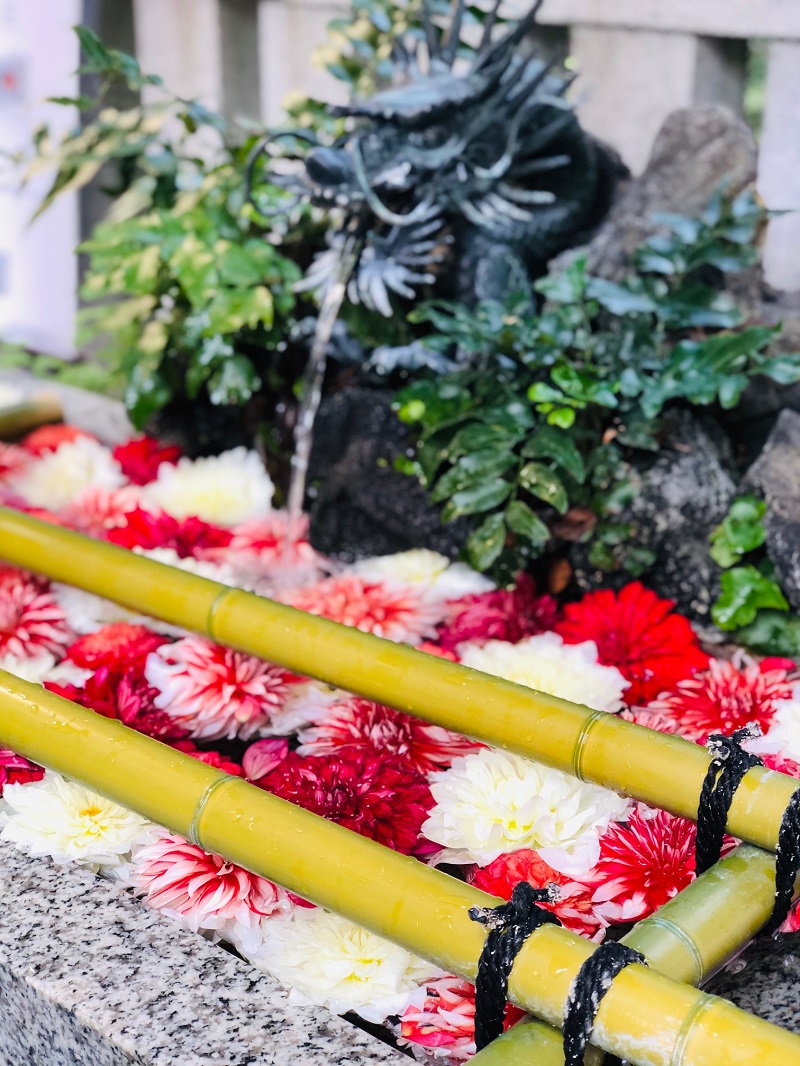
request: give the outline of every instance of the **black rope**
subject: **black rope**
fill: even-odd
[[[601,1001],[609,989],[615,977],[627,966],[634,963],[647,965],[644,955],[620,942],[606,941],[583,963],[570,988],[563,1025],[563,1041],[565,1066],[582,1066],[587,1045],[591,1036],[596,1015]]]
[[[744,740],[761,736],[761,730],[757,723],[751,723],[727,736],[720,734],[711,734],[705,744],[713,756],[702,785],[698,809],[695,860],[697,877],[711,868],[720,858],[727,821],[727,816],[735,793],[747,771],[755,766],[764,764],[759,757],[743,750],[741,744]]]
[[[773,934],[784,923],[791,907],[795,881],[800,871],[800,788],[792,796],[782,818],[776,852],[776,884],[775,901],[772,914],[763,931],[767,934]]]
[[[480,956],[476,984],[475,1038],[478,1052],[502,1033],[507,1001],[508,980],[514,960],[528,936],[542,924],[561,924],[553,913],[538,906],[539,902],[556,902],[561,894],[558,886],[552,883],[541,889],[535,889],[529,882],[523,881],[514,886],[511,901],[494,908],[469,908],[469,918],[488,927],[488,933]]]

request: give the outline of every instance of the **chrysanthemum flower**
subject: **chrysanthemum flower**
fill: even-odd
[[[441,972],[434,966],[412,955],[400,947],[340,917],[318,908],[313,910],[297,910],[290,922],[271,922],[266,924],[264,948],[253,961],[290,989],[290,1003],[321,1005],[336,1013],[354,1011],[368,1021],[379,1023],[403,1010],[409,995],[424,980]]]
[[[134,884],[145,893],[146,902],[153,908],[165,911],[196,932],[209,932],[230,941],[246,956],[256,954],[263,942],[263,919],[268,918],[287,918],[295,908],[288,894],[269,880],[256,875],[173,834],[166,834],[136,852],[131,876]]]
[[[660,598],[637,581],[627,585],[618,594],[611,590],[602,590],[587,594],[580,602],[565,605],[563,618],[554,628],[569,644],[589,640],[597,644],[599,661],[605,665],[616,666],[631,683],[624,699],[631,705],[643,703],[707,666],[708,657],[699,646],[698,640],[688,620],[674,611],[675,602]]]
[[[551,630],[556,620],[558,605],[554,598],[548,595],[538,595],[535,582],[531,576],[520,572],[513,588],[490,591],[465,596],[449,604],[449,615],[437,638],[442,648],[452,651],[463,642],[482,643],[488,640],[499,640],[516,644],[525,638]]]
[[[65,657],[78,666],[93,670],[105,667],[120,669],[135,665],[143,666],[148,654],[164,644],[167,639],[163,636],[153,632],[144,626],[125,623],[114,623],[82,636],[66,649]]]
[[[83,429],[64,423],[44,425],[33,430],[22,440],[22,447],[30,453],[37,456],[54,451],[65,443],[80,440],[97,440],[94,436]]]
[[[691,740],[696,739],[682,731],[681,724],[678,720],[645,708],[625,708],[620,713],[620,717],[635,724],[660,732],[671,735],[679,735]]]
[[[501,855],[525,848],[535,850],[555,870],[578,877],[593,867],[599,855],[599,838],[611,820],[624,816],[629,802],[606,789],[582,783],[563,773],[499,750],[483,749],[476,753],[456,760],[448,771],[429,775],[435,805],[422,829],[424,836],[446,848],[439,861],[488,865]]]
[[[676,895],[694,879],[696,826],[693,822],[661,810],[654,810],[640,804],[631,813],[626,824],[612,824],[600,840],[600,857],[594,869],[584,880],[592,892],[592,901],[608,922],[628,922],[642,920]]]
[[[49,856],[59,863],[70,861],[112,874],[125,865],[134,846],[148,842],[153,832],[153,823],[90,790],[85,786],[48,771],[41,780],[28,783],[7,785],[4,790],[7,820],[0,836],[31,856]]]
[[[208,554],[212,558],[217,557],[232,569],[239,585],[264,594],[270,594],[316,581],[329,569],[328,561],[312,547],[308,539],[309,521],[307,515],[292,517],[285,511],[276,510],[267,516],[241,523],[233,528],[231,543],[226,551]]]
[[[201,637],[191,636],[160,648],[148,656],[145,671],[146,680],[158,691],[154,704],[166,713],[194,739],[250,738],[266,725],[273,711],[281,706],[295,677],[287,671],[252,656],[223,647]]]
[[[20,474],[31,460],[30,454],[20,447],[10,444],[0,442],[0,481],[15,475]]]
[[[487,592],[494,589],[493,582],[464,563],[452,561],[442,554],[426,549],[413,549],[400,553],[361,560],[350,566],[348,572],[374,583],[395,582],[425,590],[435,599],[445,601],[458,600],[463,597]]]
[[[427,981],[418,991],[411,994],[409,1004],[401,1015],[398,1038],[398,1045],[423,1049],[429,1055],[453,1064],[464,1063],[475,1054],[475,986],[460,977],[448,975]],[[508,1003],[503,1024],[505,1031],[523,1017],[524,1012]]]
[[[44,768],[5,748],[0,748],[0,797],[6,785],[24,784],[42,779],[45,773]]]
[[[256,782],[259,786],[283,798],[404,854],[428,850],[420,839],[420,828],[432,804],[428,782],[401,758],[354,752],[330,756],[309,756],[304,759],[291,752],[269,773]]]
[[[677,721],[680,733],[703,744],[711,733],[730,733],[755,720],[765,734],[769,731],[779,702],[791,699],[793,694],[792,672],[783,666],[775,668],[767,659],[759,665],[741,653],[732,661],[711,660],[708,669],[691,678],[679,682],[674,690],[649,703],[646,710]]]
[[[119,464],[126,477],[135,485],[144,485],[156,477],[159,466],[163,463],[175,465],[181,457],[181,449],[174,445],[163,445],[155,439],[145,435],[128,441],[114,448],[113,457]]]
[[[178,519],[162,512],[153,512],[137,507],[126,515],[124,521],[108,531],[106,539],[126,549],[171,549],[182,559],[213,549],[226,547],[231,542],[231,531],[205,522],[195,517]]]
[[[197,517],[208,523],[230,527],[250,519],[264,517],[270,513],[274,487],[257,453],[239,447],[216,456],[191,460],[183,456],[175,466],[163,462],[159,467],[156,479],[144,487],[143,493],[145,501],[176,518]]]
[[[545,633],[514,644],[501,641],[489,641],[482,645],[468,644],[459,645],[458,652],[464,665],[555,696],[599,710],[615,711],[619,709],[628,683],[616,668],[600,665],[597,660],[597,649],[593,642],[567,646],[556,633]]]
[[[0,669],[19,677],[33,684],[45,685],[47,683],[54,683],[62,685],[82,685],[91,672],[77,666],[73,663],[65,660],[57,663],[56,659],[52,654],[44,652],[35,656],[22,658],[8,654],[0,655]]]
[[[322,755],[358,752],[402,757],[421,774],[448,767],[454,758],[474,751],[482,746],[461,735],[365,699],[354,697],[346,697],[331,705],[324,718],[299,734],[301,745],[298,749],[300,755]]]
[[[603,933],[607,923],[599,913],[586,886],[550,867],[535,850],[525,849],[499,857],[486,867],[477,867],[468,878],[476,887],[492,895],[510,900],[515,886],[524,880],[539,890],[552,883],[560,887],[560,898],[554,903],[542,902],[540,906],[553,912],[567,929],[592,939],[598,939]]]
[[[49,583],[24,571],[0,564],[0,654],[9,654],[20,658],[35,657],[47,652],[59,657],[74,638],[64,610],[60,607],[51,593]]]
[[[57,511],[66,506],[83,490],[90,486],[111,490],[121,487],[125,479],[119,466],[112,457],[111,452],[96,440],[84,436],[58,445],[57,450],[46,452],[26,466],[20,474],[10,479],[9,483],[14,491],[29,505]]]
[[[127,485],[120,488],[112,490],[90,486],[78,493],[63,512],[63,518],[71,527],[88,535],[104,538],[109,531],[125,525],[131,512],[137,510],[139,498],[139,490],[133,486]]]
[[[437,623],[441,621],[444,608],[440,602],[428,601],[418,589],[403,585],[369,582],[355,575],[345,575],[327,579],[319,583],[295,590],[284,596],[284,602],[301,610],[395,641],[417,644],[427,637],[434,637]]]

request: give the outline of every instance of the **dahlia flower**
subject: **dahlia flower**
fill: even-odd
[[[361,560],[350,566],[348,572],[372,583],[395,582],[426,590],[432,598],[442,601],[457,600],[465,596],[483,593],[495,589],[493,582],[464,563],[452,561],[442,554],[426,549],[413,549],[400,553]]]
[[[448,619],[441,628],[437,640],[441,647],[452,652],[463,642],[481,643],[492,639],[516,643],[528,637],[551,630],[556,620],[558,605],[552,595],[538,595],[534,579],[525,573],[520,573],[513,588],[501,589],[464,596],[448,604]]]
[[[456,759],[450,769],[429,776],[435,805],[422,828],[423,835],[446,849],[439,861],[488,865],[501,855],[526,848],[536,850],[544,861],[561,873],[579,877],[591,868],[599,858],[599,838],[611,821],[624,816],[629,802],[606,789],[582,783],[563,773],[498,750],[482,749],[477,753]]]
[[[224,738],[249,739],[267,724],[272,714],[285,700],[294,677],[285,670],[252,656],[223,647],[201,637],[189,636],[169,645],[165,645],[148,655],[145,668],[146,681],[157,691],[155,706],[167,713],[173,721],[196,739],[209,740]]]
[[[130,515],[138,508],[139,498],[139,490],[133,486],[127,485],[120,488],[111,490],[90,486],[80,491],[69,504],[62,515],[64,519],[71,527],[89,535],[103,538],[109,532],[126,525]]]
[[[42,779],[25,784],[9,784],[3,790],[5,824],[0,836],[31,856],[49,856],[61,864],[72,861],[106,873],[119,873],[126,864],[133,847],[145,843],[151,838],[154,828],[153,823],[90,790],[85,786],[48,771]]]
[[[89,487],[113,490],[122,486],[125,480],[121,470],[108,449],[94,439],[82,436],[62,443],[54,451],[42,453],[9,482],[14,491],[28,504],[57,511],[65,507],[83,490]]]
[[[181,449],[174,445],[163,445],[150,436],[141,436],[119,445],[113,449],[113,457],[119,464],[125,476],[135,485],[144,485],[155,478],[161,463],[176,464],[181,457]]]
[[[125,623],[114,623],[82,636],[67,648],[63,655],[78,666],[93,670],[103,667],[122,669],[134,664],[143,666],[148,654],[164,644],[167,638],[150,630],[144,626]]]
[[[31,455],[22,448],[15,445],[0,442],[0,481],[15,475],[20,474],[31,460]]]
[[[515,885],[525,880],[538,890],[552,883],[559,885],[560,897],[555,903],[542,902],[540,906],[553,912],[567,929],[592,939],[601,938],[607,924],[592,899],[591,891],[583,884],[549,866],[535,850],[523,849],[499,857],[486,867],[474,869],[468,878],[478,889],[510,901]]]
[[[154,512],[137,507],[127,513],[123,522],[117,523],[115,528],[109,528],[106,539],[130,550],[171,549],[181,560],[207,550],[225,547],[231,542],[231,531],[215,526],[194,517],[178,519],[163,512]]]
[[[639,921],[651,914],[694,880],[696,825],[688,819],[675,816],[663,810],[653,810],[640,803],[631,813],[626,824],[612,824],[600,840],[600,857],[594,869],[583,879],[592,894],[591,898],[599,913],[610,923]]]
[[[183,457],[174,465],[163,463],[159,466],[156,479],[143,488],[143,497],[148,503],[177,518],[197,517],[208,523],[229,527],[251,519],[264,517],[270,513],[274,487],[257,453],[239,447],[216,456],[193,460]]]
[[[6,748],[0,748],[0,798],[4,790],[8,785],[23,784],[40,780],[44,777],[45,769]]]
[[[454,758],[477,750],[481,745],[439,726],[433,725],[382,705],[353,696],[340,699],[329,707],[324,717],[311,727],[300,732],[298,754],[303,755],[322,755],[358,752],[402,757],[418,772],[422,774],[448,767]]]
[[[671,735],[679,735],[694,741],[694,737],[688,735],[683,732],[680,721],[650,710],[646,708],[627,707],[620,712],[619,717],[638,725]]]
[[[596,645],[591,641],[575,645],[567,645],[556,633],[544,633],[513,644],[502,641],[489,641],[482,645],[462,644],[457,648],[463,665],[497,676],[530,688],[599,710],[615,711],[619,709],[628,683],[616,667],[603,666],[598,663]]]
[[[565,605],[562,620],[553,627],[569,644],[590,640],[597,644],[599,661],[604,665],[617,667],[631,684],[624,698],[631,706],[646,702],[707,666],[709,657],[699,646],[698,640],[688,620],[674,611],[675,602],[660,598],[637,581],[627,585],[616,594],[612,589],[588,593],[580,602]]]
[[[442,619],[442,604],[427,600],[419,590],[410,586],[369,582],[353,574],[331,578],[287,593],[282,600],[295,608],[395,641],[418,644],[426,637],[434,637],[437,623]]]
[[[43,425],[33,430],[22,440],[22,447],[31,454],[38,456],[48,452],[53,452],[63,444],[80,440],[88,440],[97,441],[96,437],[84,430],[65,423]]]
[[[780,702],[793,699],[793,671],[766,660],[759,664],[740,652],[732,661],[711,660],[708,669],[691,678],[679,682],[673,691],[665,693],[647,705],[647,711],[675,721],[682,734],[703,744],[711,733],[730,733],[755,720],[766,735],[771,729],[773,718]]]
[[[284,590],[316,582],[329,567],[324,557],[313,549],[308,539],[308,517],[303,516],[293,519],[284,511],[273,511],[269,516],[241,523],[233,528],[231,543],[226,550],[207,552],[208,557],[223,561],[232,571],[237,586],[265,595],[273,596]]]
[[[340,917],[318,908],[313,910],[296,910],[291,921],[267,923],[264,932],[264,948],[252,961],[290,989],[289,1003],[320,1005],[338,1014],[353,1011],[369,1022],[379,1023],[403,1010],[409,995],[421,981],[440,973],[433,965],[412,955],[400,947]]]
[[[35,657],[47,652],[59,657],[74,637],[65,612],[54,597],[54,591],[47,581],[24,571],[0,564],[0,654],[8,654],[18,658]]]
[[[207,932],[232,942],[243,955],[255,955],[263,944],[263,921],[267,918],[287,918],[295,908],[288,894],[272,882],[212,854],[174,834],[166,834],[135,852],[131,877],[134,885],[143,892],[149,906],[167,913],[195,932]]]

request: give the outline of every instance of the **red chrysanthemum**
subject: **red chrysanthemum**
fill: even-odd
[[[196,517],[177,519],[165,513],[154,513],[137,507],[126,515],[126,521],[124,525],[108,530],[107,539],[113,543],[131,550],[135,548],[147,549],[164,548],[173,549],[182,559],[198,553],[228,546],[232,536],[230,531],[207,523]]]
[[[472,753],[482,746],[459,734],[365,699],[350,697],[338,701],[330,706],[321,720],[299,734],[301,755],[323,755],[358,752],[402,757],[420,774],[448,768],[455,757]]]
[[[6,784],[23,784],[42,779],[45,772],[43,768],[8,749],[0,748],[0,797]]]
[[[711,733],[730,733],[755,720],[765,734],[769,730],[778,700],[791,699],[793,689],[793,672],[784,666],[774,667],[774,660],[764,660],[760,665],[740,654],[733,661],[711,660],[708,669],[692,678],[680,681],[674,690],[649,703],[646,710],[677,722],[680,733],[703,744]]]
[[[442,605],[426,600],[421,592],[409,586],[387,584],[365,580],[355,575],[346,575],[329,579],[290,592],[285,598],[285,602],[301,610],[392,640],[418,644],[426,637],[433,637],[442,616]]]
[[[95,670],[105,667],[119,670],[133,665],[143,668],[148,654],[169,641],[167,637],[154,633],[144,626],[125,623],[114,623],[81,637],[66,649],[65,657],[78,666],[86,669]]]
[[[598,647],[599,661],[604,665],[616,666],[631,684],[624,697],[629,705],[645,703],[708,665],[708,657],[699,646],[697,638],[688,620],[674,611],[674,602],[660,598],[637,581],[627,585],[618,594],[608,589],[589,593],[579,603],[565,605],[563,619],[554,628],[569,644],[592,640]]]
[[[596,866],[584,880],[592,890],[592,902],[609,923],[638,921],[648,916],[688,885],[695,877],[695,853],[696,825],[689,819],[678,817],[661,810],[656,811],[639,805],[632,813],[627,823],[613,823],[600,840],[600,858]]]
[[[0,655],[8,654],[20,658],[30,658],[45,653],[51,653],[59,659],[73,638],[65,613],[50,593],[48,581],[26,572],[0,565]]]
[[[477,888],[510,901],[515,884],[526,881],[536,888],[543,888],[552,883],[558,885],[561,891],[561,898],[554,903],[541,903],[542,907],[553,912],[566,928],[594,940],[601,936],[606,924],[592,900],[590,890],[570,877],[554,870],[534,850],[523,849],[499,857],[486,867],[475,868],[469,879]]]
[[[420,829],[434,803],[427,781],[402,759],[358,752],[325,757],[317,756],[300,757],[291,752],[275,769],[255,782],[261,787],[283,798],[404,854],[420,853],[428,850],[426,841],[420,841]]]
[[[513,589],[501,589],[465,596],[448,604],[449,618],[439,631],[438,642],[443,649],[453,652],[459,643],[495,640],[517,643],[526,638],[552,629],[557,616],[558,606],[554,598],[546,594],[538,595],[533,577],[525,573],[519,573]]]
[[[133,484],[143,485],[155,479],[159,466],[163,463],[176,464],[182,455],[181,449],[174,445],[162,445],[155,439],[146,435],[131,440],[114,448],[113,457],[119,464],[124,474]]]
[[[97,440],[93,435],[74,426],[63,424],[52,424],[39,427],[27,435],[21,443],[21,446],[33,455],[39,456],[47,452],[54,451],[62,444],[66,442],[71,442],[81,438]]]
[[[763,763],[767,768],[791,777],[800,778],[800,764],[791,759],[787,758],[779,753],[760,753]]]

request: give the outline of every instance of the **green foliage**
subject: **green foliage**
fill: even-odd
[[[481,523],[466,547],[471,563],[501,576],[541,553],[567,527],[561,518],[570,511],[595,516],[564,536],[593,540],[590,557],[594,566],[639,574],[654,561],[650,553],[630,542],[630,529],[618,517],[632,496],[631,466],[660,449],[661,415],[670,404],[735,407],[752,376],[762,374],[781,382],[800,380],[800,354],[769,358],[767,348],[777,330],[743,326],[736,304],[720,288],[725,273],[749,267],[755,256],[753,245],[763,214],[748,192],[730,202],[717,195],[700,220],[660,215],[661,230],[636,252],[632,270],[621,283],[590,276],[583,257],[534,285],[542,303],[536,311],[526,295],[475,307],[434,303],[412,311],[411,321],[433,328],[424,343],[455,358],[461,368],[439,378],[416,381],[397,396],[397,409],[402,420],[419,427],[415,462],[401,465],[421,478],[447,521],[466,515],[480,515]],[[743,511],[732,517],[715,550],[748,544],[754,534]]]
[[[775,579],[751,565],[745,565],[726,570],[721,576],[721,593],[712,609],[712,616],[715,623],[720,628],[727,631],[737,630],[752,623],[761,609],[788,610],[789,606]]]
[[[728,515],[710,534],[710,553],[715,562],[724,569],[731,567],[740,562],[743,556],[761,547],[765,541],[765,532],[762,520],[766,511],[766,504],[752,495],[746,495],[736,499],[730,507]]]

